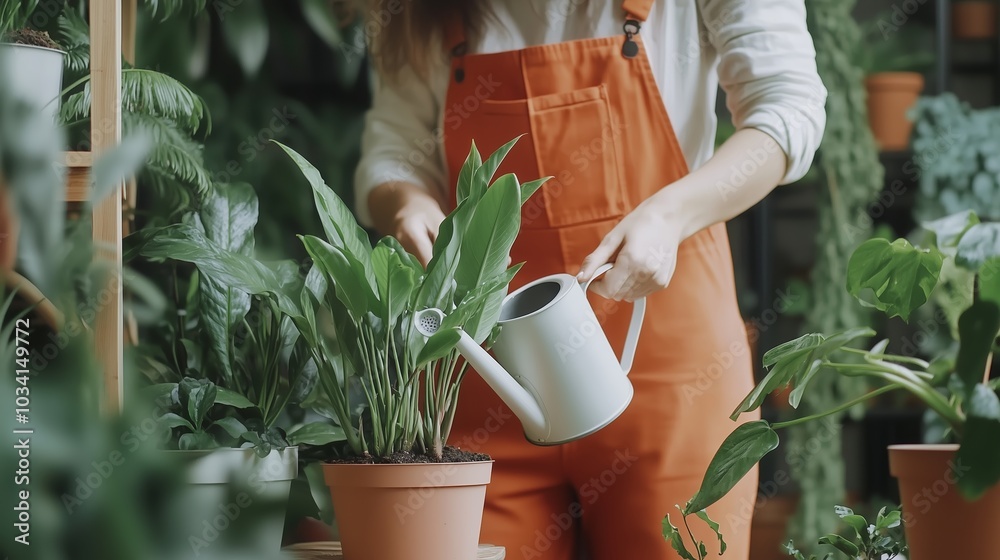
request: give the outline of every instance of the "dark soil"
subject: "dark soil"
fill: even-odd
[[[332,460],[327,462],[334,464],[406,464],[429,463],[456,463],[486,461],[492,460],[489,455],[464,451],[458,448],[447,446],[444,450],[442,459],[422,454],[416,454],[409,452],[397,452],[387,457],[357,456]]]
[[[48,33],[29,29],[22,29],[8,33],[4,41],[17,44],[44,47],[58,50],[60,47],[56,42],[52,40]]]

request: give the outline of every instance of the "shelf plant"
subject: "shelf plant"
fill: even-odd
[[[926,248],[914,246],[905,240],[872,239],[864,243],[852,254],[847,271],[847,290],[865,304],[907,321],[915,310],[927,302],[938,283],[942,264],[947,260],[976,274],[975,293],[959,320],[959,350],[954,359],[942,355],[929,362],[914,356],[888,352],[889,340],[880,341],[867,350],[851,346],[877,334],[867,326],[830,334],[808,334],[773,348],[762,357],[768,374],[731,414],[734,420],[745,412],[758,409],[769,393],[790,385],[789,404],[796,409],[814,381],[826,375],[869,379],[879,386],[874,390],[842,402],[825,411],[775,423],[762,420],[742,424],[725,440],[708,467],[702,486],[682,510],[683,517],[701,513],[731,490],[756,463],[779,446],[778,430],[816,421],[851,408],[867,400],[892,391],[908,391],[945,422],[948,434],[960,444],[956,449],[930,449],[943,452],[942,466],[952,459],[956,465],[954,505],[986,499],[995,506],[985,523],[1000,523],[1000,413],[997,381],[990,379],[992,355],[1000,324],[1000,223],[980,223],[975,214],[967,211],[925,224],[928,234]],[[925,530],[908,535],[914,560],[937,557],[925,548],[940,542],[951,546],[964,538]],[[931,515],[921,527],[954,518],[975,529],[976,523],[958,511],[924,510],[904,499],[903,514],[916,518]],[[968,553],[999,555],[997,538],[967,535]],[[894,471],[903,472],[902,460],[890,448]]]

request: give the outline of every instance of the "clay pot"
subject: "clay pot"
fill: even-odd
[[[491,481],[492,461],[461,463],[387,464],[368,465],[340,464],[323,464],[324,478],[331,490],[334,510],[345,558],[352,560],[469,560],[476,559],[487,484]]]
[[[871,75],[866,79],[868,116],[871,128],[880,150],[887,151],[898,151],[908,148],[913,125],[907,116],[908,110],[914,106],[924,86],[924,79],[922,75],[914,72],[886,72]]]
[[[973,39],[990,39],[997,36],[998,14],[998,7],[995,0],[974,0],[970,1],[957,1],[952,6],[952,33],[954,38],[966,40]]]
[[[957,478],[962,475],[962,466],[954,461],[958,445],[897,445],[889,447],[890,471],[898,480],[907,540],[910,548],[908,560],[933,560],[977,558],[1000,559],[1000,486],[993,487],[981,499],[968,503],[960,494],[956,485]]]

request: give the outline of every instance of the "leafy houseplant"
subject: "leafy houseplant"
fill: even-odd
[[[380,240],[373,249],[346,206],[324,183],[313,167],[286,148],[311,184],[328,240],[305,236],[303,242],[314,263],[303,292],[304,332],[311,332],[321,386],[346,435],[345,460],[325,465],[325,477],[331,488],[346,555],[359,560],[402,557],[419,551],[420,558],[473,557],[476,551],[485,490],[492,469],[487,457],[446,447],[455,413],[460,383],[467,370],[455,349],[461,328],[478,343],[489,342],[494,334],[506,289],[520,265],[508,269],[509,255],[520,226],[520,207],[541,186],[545,179],[522,184],[512,175],[505,175],[490,184],[499,165],[515,143],[514,139],[483,161],[474,145],[457,179],[457,206],[442,223],[426,271],[391,236]],[[414,313],[427,307],[450,310],[441,330],[426,340],[415,330]],[[407,502],[416,486],[427,486],[429,480],[435,491],[417,507]],[[323,314],[333,318],[333,341],[320,337],[318,320]],[[363,412],[356,417],[359,400]]]
[[[887,353],[888,339],[866,350],[850,347],[851,342],[875,335],[870,328],[857,328],[830,335],[808,334],[770,350],[762,359],[770,372],[733,412],[733,418],[758,407],[769,393],[787,384],[793,387],[788,402],[796,408],[813,381],[825,375],[869,378],[881,384],[879,388],[820,413],[773,424],[761,420],[740,426],[723,443],[710,465],[700,489],[682,511],[685,516],[700,512],[721,498],[764,456],[780,444],[776,430],[814,421],[890,391],[905,390],[925,403],[946,424],[948,434],[960,443],[956,446],[895,446],[889,450],[892,469],[900,480],[904,517],[922,528],[907,533],[913,560],[926,560],[948,556],[1000,555],[1000,536],[987,528],[1000,525],[1000,398],[997,394],[998,383],[989,379],[993,348],[1000,326],[1000,223],[980,223],[973,212],[963,212],[927,224],[929,247],[915,247],[905,240],[871,239],[860,246],[849,261],[847,288],[851,294],[888,315],[908,319],[915,309],[927,302],[938,283],[943,261],[950,260],[976,274],[976,295],[959,320],[959,349],[954,359],[941,355],[931,363],[912,356]],[[939,488],[934,507],[922,507],[921,488],[928,484]],[[930,466],[930,474],[918,472],[914,465]]]
[[[922,98],[913,111],[915,130],[913,145],[921,195],[917,209],[918,218],[925,221],[935,219],[971,208],[984,220],[1000,220],[1000,142],[995,135],[1000,123],[1000,108],[974,109],[949,92],[940,96]]]
[[[32,103],[35,109],[41,111],[54,121],[57,114],[61,87],[63,59],[65,55],[46,33],[29,29],[31,18],[40,0],[0,0],[0,54],[6,66],[12,81],[11,93],[16,96]]]
[[[846,538],[839,534],[829,534],[819,539],[819,544],[832,546],[851,560],[893,560],[905,553],[908,549],[901,535],[902,518],[899,510],[887,511],[884,507],[879,512],[874,523],[869,523],[863,516],[855,514],[851,509],[843,506],[838,506],[835,510],[837,515],[851,530],[853,537]],[[791,541],[785,545],[786,552],[796,560],[807,560],[803,553],[796,549]],[[826,554],[822,560],[833,560],[834,554]],[[816,556],[810,556],[808,560],[817,560]]]

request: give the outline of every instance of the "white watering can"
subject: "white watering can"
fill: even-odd
[[[633,396],[633,388],[627,376],[632,364],[645,309],[645,298],[636,300],[620,363],[611,347],[586,296],[590,283],[613,266],[609,264],[600,268],[592,279],[582,284],[569,274],[556,274],[533,281],[510,294],[504,299],[499,322],[501,330],[492,349],[496,360],[463,330],[457,349],[511,409],[521,422],[527,439],[536,445],[558,445],[590,435],[611,423],[626,409]],[[445,314],[439,309],[427,309],[415,314],[414,320],[418,331],[425,336],[432,336],[440,327]]]

